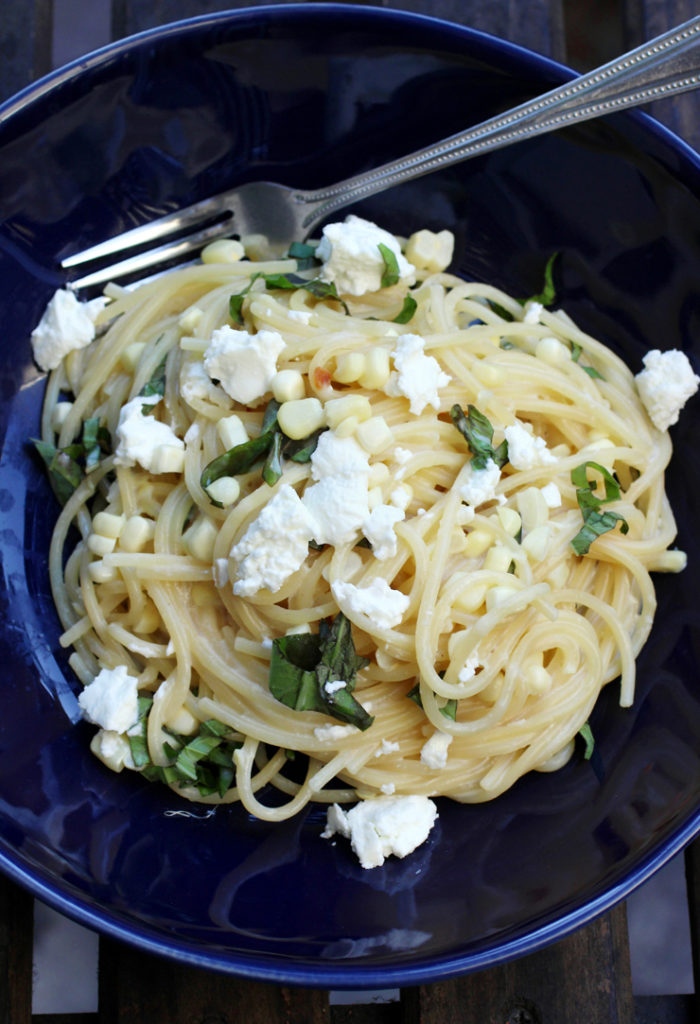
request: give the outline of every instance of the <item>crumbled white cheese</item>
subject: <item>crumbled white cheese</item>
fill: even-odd
[[[333,743],[353,735],[357,735],[357,727],[350,725],[342,725],[324,724],[324,726],[314,727],[314,735],[318,741],[326,743]]]
[[[124,733],[138,722],[138,679],[128,674],[127,666],[120,665],[113,669],[103,668],[90,684],[85,687],[78,697],[78,702],[85,718],[90,722],[109,732]]]
[[[539,489],[544,499],[547,506],[552,509],[560,507],[562,503],[561,493],[557,484],[553,481]]]
[[[468,657],[464,665],[458,675],[459,682],[466,683],[474,677],[477,668],[479,668],[481,664],[477,649],[474,649]]]
[[[270,390],[272,381],[277,371],[277,360],[286,345],[279,332],[264,330],[252,335],[244,331],[237,331],[225,325],[214,332],[203,357],[204,368],[211,378],[219,381],[225,392],[235,400],[245,405],[257,400]]]
[[[441,770],[445,768],[447,763],[448,749],[454,737],[437,729],[423,746],[420,753],[420,761],[432,770]]]
[[[556,458],[549,450],[544,439],[529,432],[520,422],[516,421],[516,423],[505,427],[504,432],[508,447],[508,460],[515,470],[527,470],[548,464],[556,462]]]
[[[459,490],[464,502],[475,508],[496,497],[496,488],[500,480],[501,470],[490,457],[483,469],[473,469],[470,462],[468,476]]]
[[[378,560],[385,560],[397,554],[398,544],[395,529],[396,523],[405,519],[405,512],[400,508],[385,504],[380,504],[372,510],[362,526],[362,532],[372,546],[373,553]]]
[[[187,404],[191,404],[193,400],[207,401],[216,405],[230,408],[230,401],[229,397],[222,388],[214,384],[206,371],[202,362],[192,359],[184,362],[180,371],[180,393],[183,399]]]
[[[390,504],[405,512],[413,497],[411,488],[406,485],[401,484],[392,490],[389,499]]]
[[[116,433],[118,441],[114,460],[116,465],[133,466],[137,463],[147,470],[153,472],[159,471],[154,460],[157,449],[163,446],[184,450],[184,443],[167,424],[161,422],[153,415],[144,415],[143,408],[158,404],[160,397],[137,395],[122,407]]]
[[[405,465],[411,458],[413,453],[408,449],[398,446],[394,449],[393,456],[394,460],[401,466]]]
[[[396,787],[393,782],[386,782],[388,783],[383,783],[380,787],[382,794],[389,796],[393,795],[395,793]]]
[[[398,752],[400,748],[399,743],[394,741],[390,741],[385,738],[382,738],[381,745],[375,752],[374,756],[378,757]]]
[[[530,300],[525,304],[522,322],[528,324],[539,324],[541,314],[544,310],[543,304],[534,300]]]
[[[102,297],[88,302],[80,302],[73,292],[67,289],[59,289],[53,295],[31,337],[34,359],[42,370],[48,371],[57,368],[64,357],[72,351],[86,347],[95,338],[95,319],[108,300]]]
[[[368,799],[360,802],[347,812],[335,803],[328,811],[326,828],[322,835],[326,839],[337,833],[350,839],[351,845],[363,868],[380,867],[388,856],[393,855],[402,858],[409,854],[426,840],[437,817],[437,809],[433,801],[422,795],[385,796]]]
[[[262,509],[256,519],[250,524],[241,540],[231,548],[230,556],[237,564],[233,590],[235,594],[248,597],[265,588],[274,593],[281,588],[287,578],[300,568],[307,556],[309,541],[313,538],[315,525],[311,516],[294,489],[285,483]]]
[[[306,488],[302,501],[315,522],[314,540],[319,544],[328,543],[336,546],[352,541],[369,515],[368,494],[368,481],[370,470],[368,453],[351,437],[340,438],[332,431],[326,431],[320,435],[317,446],[311,458],[311,476],[317,482]]]
[[[330,696],[339,690],[346,688],[347,684],[345,680],[331,680],[326,682],[323,687],[324,691]]]
[[[394,397],[403,396],[409,400],[411,414],[420,415],[426,406],[430,405],[437,410],[440,406],[439,389],[450,383],[450,377],[444,373],[435,357],[424,355],[424,340],[421,336],[408,333],[398,337],[395,348],[392,354],[395,370],[391,375],[384,389],[387,394]]]
[[[339,580],[332,583],[332,592],[338,604],[345,604],[351,613],[361,613],[369,617],[377,628],[384,629],[391,629],[400,623],[410,603],[409,597],[389,586],[384,578],[378,577],[366,586],[358,586],[351,583]]]
[[[677,422],[681,410],[687,401],[697,390],[700,383],[700,378],[693,371],[690,363],[684,352],[674,349],[663,352],[655,349],[648,352],[643,359],[644,369],[637,374],[635,378],[639,395],[653,423],[660,431],[664,431]]]
[[[412,284],[415,279],[415,269],[402,255],[399,243],[393,235],[371,222],[350,214],[344,221],[327,225],[323,230],[322,238],[316,250],[316,256],[324,262],[319,274],[323,281],[335,283],[338,292],[357,296],[380,289],[385,267],[379,244],[385,245],[396,256],[401,284]]]

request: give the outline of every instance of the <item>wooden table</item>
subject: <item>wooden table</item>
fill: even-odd
[[[443,982],[402,991],[400,1002],[380,1005],[329,1006],[328,992],[284,987],[242,980],[187,967],[135,951],[114,941],[100,940],[99,1011],[95,1014],[35,1015],[31,1013],[32,959],[32,896],[0,878],[0,1024],[254,1024],[380,1024],[671,1024],[689,1024],[700,1020],[700,999],[690,996],[633,999],[625,904],[544,950],[497,968]],[[499,35],[585,70],[699,13],[694,0],[371,0],[373,5],[428,13]],[[0,100],[51,69],[52,2],[59,6],[63,0],[2,0],[0,19]],[[256,6],[253,0],[111,0],[111,35],[114,39],[179,18],[229,8]],[[700,149],[700,94],[686,94],[678,99],[661,101],[651,112],[695,147]],[[700,990],[700,839],[685,851],[696,989]]]

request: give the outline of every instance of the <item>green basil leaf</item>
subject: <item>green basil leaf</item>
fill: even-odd
[[[593,495],[594,501],[600,504],[620,499],[621,491],[619,483],[607,468],[594,461],[587,461],[571,471],[571,482],[579,489],[593,492],[597,482],[588,479],[587,472],[588,468],[592,468],[602,475],[605,488],[605,499],[598,498]]]
[[[544,283],[542,291],[538,294],[532,296],[526,301],[537,302],[546,307],[550,307],[556,302],[556,290],[553,279],[553,273],[554,265],[559,253],[555,252],[549,258],[546,264],[544,272]]]
[[[231,449],[217,457],[205,466],[200,477],[200,486],[206,491],[210,484],[223,476],[235,476],[249,471],[255,464],[266,456],[274,441],[275,430],[270,430],[260,435]],[[215,505],[222,506],[210,498]]]
[[[606,378],[597,370],[592,366],[582,366],[582,368],[591,378],[596,379],[605,380]]]
[[[439,710],[443,716],[453,721],[456,721],[457,703],[457,699],[448,699],[444,705]],[[405,695],[414,702],[423,710],[423,704],[420,692],[420,684],[417,684]]]
[[[574,551],[579,555],[587,554],[594,540],[599,536],[614,529],[619,521],[623,535],[628,533],[629,527],[623,516],[611,510],[600,512],[601,505],[620,499],[621,492],[620,485],[613,475],[603,466],[595,462],[588,461],[571,471],[571,481],[577,488],[576,495],[583,519],[583,526],[571,541]],[[592,468],[602,475],[605,488],[605,498],[600,498],[593,492],[597,482],[588,478],[588,468]]]
[[[594,750],[595,742],[593,734],[589,723],[586,721],[579,731],[579,734],[582,738],[585,744],[584,757],[585,760],[590,760]]]
[[[273,432],[272,443],[263,467],[262,476],[266,484],[272,486],[279,480],[282,475],[282,451],[284,436],[278,429]]]
[[[380,242],[378,247],[383,263],[383,269],[380,286],[383,288],[390,287],[398,283],[400,276],[399,266],[397,257],[393,250],[385,244]]]
[[[575,342],[571,342],[571,360],[578,363],[583,350],[581,345]],[[605,380],[604,376],[592,366],[582,366],[581,367],[591,378],[596,379]]]
[[[594,510],[584,516],[584,525],[571,542],[574,551],[579,555],[587,554],[594,539],[616,528],[617,523],[621,522],[621,533],[628,534],[629,526],[623,516],[610,510],[603,513]]]
[[[83,445],[73,445],[61,450],[56,448],[53,444],[39,439],[30,439],[46,465],[51,486],[59,502],[64,506],[82,481],[84,476],[83,470],[76,460],[83,452]]]
[[[489,420],[474,406],[470,404],[466,416],[460,404],[456,404],[451,407],[450,414],[453,424],[465,438],[472,454],[472,464],[474,469],[484,469],[491,458],[500,469],[508,461],[508,447],[505,439],[495,450],[492,444],[493,434],[493,428]]]
[[[393,318],[392,322],[400,324],[407,324],[413,317],[417,308],[417,301],[411,296],[406,296],[404,300],[402,309],[398,315]]]
[[[147,397],[154,396],[163,397],[165,390],[165,381],[166,355],[157,367],[149,381],[145,384],[140,393],[141,396]],[[148,407],[150,410],[150,403]]]
[[[311,457],[317,446],[320,437],[328,428],[322,427],[308,436],[307,438],[296,440],[287,439],[284,448],[284,456],[297,463],[306,463],[310,461]]]

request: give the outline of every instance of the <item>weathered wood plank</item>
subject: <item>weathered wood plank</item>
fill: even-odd
[[[528,956],[489,970],[429,986],[407,990],[402,994],[406,1009],[405,1024],[426,1024],[429,1020],[445,1024],[537,1024],[564,1024],[634,1024],[625,905],[618,905],[612,911],[554,945]]]
[[[699,13],[697,0],[623,0],[625,17],[626,49],[640,44],[686,21]],[[650,113],[687,142],[696,150],[700,149],[700,92],[696,90],[673,98],[665,99],[651,104]]]
[[[33,898],[4,876],[0,876],[0,1024],[31,1024],[33,916]]]
[[[490,0],[486,3],[480,0],[372,0],[345,0],[358,5],[380,6],[425,14],[462,24],[514,41],[535,51],[563,59],[564,51],[563,17],[561,0]],[[205,14],[227,9],[245,8],[258,5],[258,0],[201,0],[195,5],[189,0],[113,0],[113,37],[117,38],[161,24],[198,14]],[[295,0],[277,0],[277,3],[289,3]]]
[[[3,3],[0,18],[0,101],[7,99],[30,82],[48,72],[51,66],[51,40],[52,0],[25,0],[21,3]]]
[[[139,1022],[166,1022],[170,1024],[192,1024],[196,1021],[210,1021],[225,1024],[331,1024],[328,993],[320,990],[298,989],[246,980],[195,968],[150,955],[104,938],[100,943],[99,994],[99,1024],[135,1024]]]

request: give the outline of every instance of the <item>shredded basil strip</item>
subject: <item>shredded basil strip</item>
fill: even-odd
[[[475,406],[470,404],[466,416],[460,404],[454,404],[450,410],[450,414],[453,424],[465,438],[472,454],[472,465],[475,470],[485,469],[490,458],[500,469],[508,460],[508,447],[506,439],[495,449],[492,444],[494,430],[490,422]]]
[[[589,723],[586,721],[579,731],[579,734],[582,738],[585,744],[584,757],[585,760],[591,760],[595,745],[595,740]]]
[[[316,279],[309,280],[294,273],[286,274],[265,274],[258,272],[253,275],[247,287],[240,293],[230,296],[229,301],[229,313],[232,319],[239,324],[243,324],[242,308],[243,302],[254,282],[260,278],[264,280],[266,287],[274,289],[293,290],[302,289],[307,291],[315,297],[322,300],[331,298],[341,303],[345,312],[349,313],[347,305],[338,294],[335,284]]]
[[[151,377],[144,386],[139,394],[143,397],[154,397],[163,398],[165,391],[165,373],[167,354],[159,364]],[[142,410],[143,415],[152,415],[154,412],[154,407],[155,403],[143,403]]]
[[[601,505],[620,499],[621,494],[620,485],[611,473],[603,466],[595,462],[588,461],[571,471],[571,482],[577,487],[576,496],[583,518],[583,526],[570,543],[578,555],[586,554],[594,540],[599,536],[614,529],[619,521],[623,535],[628,533],[629,527],[623,516],[611,510],[601,511]],[[600,498],[594,492],[597,482],[588,479],[587,471],[589,467],[602,474],[606,497]]]
[[[380,242],[378,247],[383,263],[383,269],[380,286],[383,288],[390,287],[398,283],[400,276],[399,266],[397,257],[393,250],[385,244]]]
[[[444,705],[439,709],[443,716],[453,721],[456,721],[457,703],[457,699],[448,699]],[[423,704],[420,692],[420,684],[418,683],[405,695],[412,700],[423,710]]]
[[[544,275],[544,283],[542,291],[538,294],[532,296],[525,302],[537,302],[546,307],[550,307],[556,302],[556,290],[553,279],[553,273],[554,265],[559,253],[555,252],[549,258],[545,266]]]
[[[309,243],[293,242],[290,246],[286,256],[297,260],[297,271],[305,271],[317,267],[320,262],[316,255],[316,246]]]
[[[604,376],[597,370],[593,366],[583,365],[579,363],[580,357],[582,353],[582,346],[575,342],[571,342],[571,360],[579,364],[581,367],[591,378],[596,379],[605,380]]]
[[[405,296],[402,308],[399,314],[393,318],[392,322],[400,324],[407,324],[413,317],[417,308],[417,301],[411,296]]]
[[[46,465],[50,484],[58,501],[64,506],[84,478],[85,474],[90,472],[97,466],[102,453],[108,454],[111,450],[111,440],[108,430],[100,425],[98,416],[84,420],[80,440],[60,449],[51,443],[38,439],[29,439]]]
[[[271,692],[277,700],[296,711],[318,711],[363,730],[370,727],[374,719],[353,696],[357,673],[368,661],[355,653],[350,621],[340,612],[329,626],[323,622],[319,634],[295,634],[275,639],[272,647],[269,682]],[[329,691],[326,685],[335,681],[343,681],[345,686]]]

